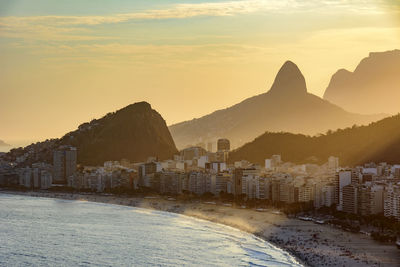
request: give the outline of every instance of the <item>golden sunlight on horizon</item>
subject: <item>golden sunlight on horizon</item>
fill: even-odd
[[[22,0],[0,2],[0,139],[10,143],[17,143],[26,140],[37,141],[61,136],[84,122],[97,118],[135,102],[146,101],[163,116],[168,125],[199,117],[235,104],[249,97],[268,91],[281,65],[287,60],[295,62],[305,76],[309,92],[322,97],[332,75],[341,68],[353,71],[359,62],[370,53],[399,49],[400,39],[400,4],[396,1],[367,0],[345,1],[272,1],[254,0],[222,1],[166,1],[161,4],[157,1],[101,1],[95,6],[89,1],[54,1],[42,0],[32,1]]]

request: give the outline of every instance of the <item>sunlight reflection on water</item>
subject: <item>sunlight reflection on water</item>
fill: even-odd
[[[172,266],[188,265],[193,266],[302,266],[287,253],[256,237],[233,228],[177,214],[109,204],[41,198],[0,194],[0,254],[0,266],[79,266],[147,266],[151,265]]]

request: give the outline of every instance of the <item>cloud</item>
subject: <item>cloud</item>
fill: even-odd
[[[386,6],[386,12],[395,5],[400,6],[399,4],[384,0],[238,0],[236,1],[209,2],[172,5],[163,9],[152,9],[128,13],[105,15],[81,16],[60,16],[56,15],[42,16],[12,16],[0,17],[0,38],[21,38],[27,40],[95,40],[108,38],[93,34],[96,26],[107,24],[117,24],[126,22],[150,20],[181,19],[206,16],[223,17],[247,14],[259,12],[266,14],[271,13],[287,14],[307,12],[312,12],[316,14],[329,13],[352,12],[357,15],[362,14],[374,14],[382,12]]]
[[[159,66],[171,68],[194,65],[199,66],[206,66],[222,64],[253,64],[259,62],[267,62],[270,58],[279,57],[285,54],[291,55],[312,57],[313,53],[325,54],[340,53],[348,49],[356,50],[368,43],[371,48],[375,47],[379,50],[385,47],[390,48],[399,38],[393,33],[400,32],[400,28],[386,28],[378,27],[374,28],[350,29],[343,28],[320,30],[303,36],[295,42],[287,40],[283,42],[271,43],[266,40],[257,43],[245,42],[241,43],[193,44],[158,45],[152,44],[141,45],[137,44],[114,43],[96,44],[81,44],[77,43],[66,45],[52,44],[34,46],[32,50],[41,55],[44,65],[65,67],[67,63],[74,67],[78,64],[87,64],[91,66],[110,68],[120,67],[124,68],[127,66],[140,68],[147,67],[152,68]]]
[[[255,12],[262,9],[261,8],[265,1],[257,0],[243,0],[239,1],[217,2],[190,4],[177,4],[164,9],[155,9],[129,13],[99,16],[20,16],[22,17],[12,16],[0,17],[0,37],[7,38],[42,39],[53,39],[51,40],[63,39],[63,36],[69,36],[75,34],[75,39],[79,39],[76,33],[80,34],[84,30],[97,25],[110,24],[115,24],[132,21],[172,19],[181,19],[202,16],[230,16]],[[279,1],[273,0],[271,3],[271,8],[281,5]]]
[[[100,16],[27,16],[21,17],[9,16],[0,18],[0,27],[15,27],[24,26],[28,24],[43,24],[57,26],[90,25],[94,25],[126,22],[132,20],[187,18],[202,16],[230,16],[261,11],[288,13],[302,11],[322,10],[323,9],[329,11],[329,8],[353,10],[359,13],[366,12],[377,12],[377,2],[383,3],[386,1],[366,0],[307,0],[240,0],[236,1],[216,2],[209,2],[192,4],[177,4],[165,9],[155,9],[138,12]]]
[[[155,9],[138,12],[100,16],[28,16],[20,17],[10,16],[0,18],[0,27],[14,27],[25,26],[28,24],[43,24],[57,26],[90,25],[94,25],[116,23],[120,23],[132,20],[164,19],[179,18],[187,18],[199,16],[229,16],[254,12],[265,6],[266,2],[261,0],[244,0],[240,1],[218,2],[191,4],[178,4],[165,9]],[[270,2],[270,9],[275,9],[282,6],[283,1],[278,1],[274,0]]]
[[[193,45],[141,45],[129,44],[112,43],[108,44],[98,44],[88,45],[84,44],[66,45],[41,45],[42,51],[37,52],[50,62],[62,62],[69,58],[73,62],[88,62],[99,61],[99,55],[101,55],[101,61],[104,61],[107,65],[118,62],[119,63],[123,62],[136,65],[139,63],[153,65],[159,62],[194,64],[205,63],[217,63],[223,61],[231,61],[231,60],[244,62],[259,57],[263,52],[271,50],[267,47],[254,45],[238,44],[215,44]]]

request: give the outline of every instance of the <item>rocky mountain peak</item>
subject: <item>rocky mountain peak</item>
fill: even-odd
[[[303,94],[307,94],[307,89],[305,79],[299,68],[291,61],[286,61],[280,69],[278,73],[270,90],[270,92],[275,94],[279,94],[283,96],[287,96]]]

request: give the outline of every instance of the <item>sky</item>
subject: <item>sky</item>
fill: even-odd
[[[15,146],[23,143],[60,137],[85,122],[139,101],[148,101],[163,117],[168,125],[202,116],[219,109],[228,107],[252,96],[268,91],[279,68],[287,60],[291,60],[297,64],[305,76],[310,93],[322,96],[332,75],[341,67],[352,71],[369,52],[387,51],[400,48],[400,1],[396,0],[222,0],[216,1],[140,0],[0,0],[0,139]]]

